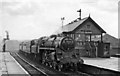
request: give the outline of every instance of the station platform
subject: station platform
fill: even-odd
[[[0,60],[0,65],[1,63],[0,70],[1,68],[0,76],[28,76],[27,70],[26,72],[19,63],[11,56],[9,52],[0,52],[0,57],[1,55]]]
[[[117,71],[119,71],[120,73],[120,58],[113,57],[107,58],[93,58],[81,57],[84,61],[84,64],[90,65],[98,67],[112,70]]]

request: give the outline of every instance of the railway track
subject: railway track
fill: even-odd
[[[27,70],[30,76],[92,76],[85,73],[77,71],[78,72],[71,72],[73,71],[65,72],[60,72],[48,67],[41,64],[42,65],[33,62],[33,61],[30,60],[25,57],[20,55],[21,54],[15,53],[10,53],[23,67],[24,68]]]
[[[16,60],[19,64],[20,62],[20,66],[21,64],[23,68],[28,72],[29,76],[49,76],[41,70],[40,70],[31,64],[21,58],[15,53],[10,53]]]

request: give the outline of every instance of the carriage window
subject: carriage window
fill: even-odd
[[[34,45],[36,43],[33,41],[31,41],[31,45]]]

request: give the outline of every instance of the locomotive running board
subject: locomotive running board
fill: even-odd
[[[46,49],[47,50],[55,50],[55,48],[38,48],[44,50]]]

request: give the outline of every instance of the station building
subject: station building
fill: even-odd
[[[105,42],[109,42],[110,44],[110,53],[111,55],[120,54],[120,40],[119,42],[120,39],[117,38],[108,34],[105,34],[103,37],[103,41]]]
[[[81,19],[81,10],[77,11],[80,13],[80,17],[74,20],[66,25],[60,27],[56,32],[57,35],[68,36],[72,37],[76,42],[76,47],[75,49],[79,51],[81,55],[81,56],[85,56],[94,57],[104,56],[105,52],[104,47],[106,47],[107,55],[109,55],[109,48],[110,44],[108,43],[107,45],[107,43],[103,45],[102,42],[103,44],[103,34],[104,34],[107,32],[101,28],[90,16],[90,15],[87,17]],[[97,38],[98,36],[100,39],[101,40],[97,41],[93,38]],[[99,46],[98,43],[101,43]],[[102,46],[102,50],[101,48]]]

